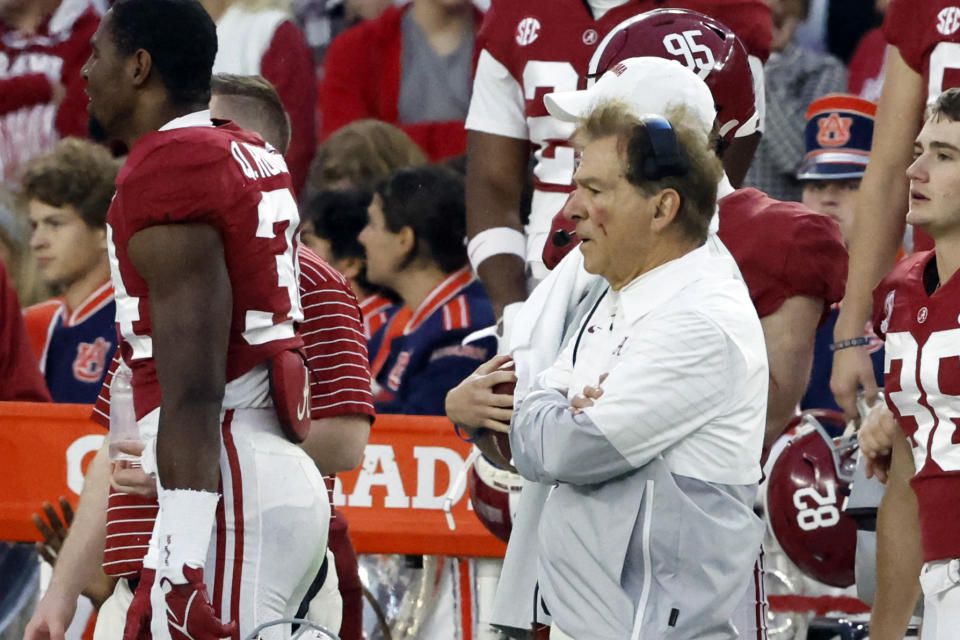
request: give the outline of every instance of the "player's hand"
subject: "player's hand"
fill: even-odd
[[[150,633],[151,605],[150,594],[155,578],[155,569],[143,568],[140,574],[140,579],[127,613],[123,636],[123,640],[147,640],[152,637]]]
[[[34,525],[43,537],[43,541],[36,543],[36,549],[43,559],[51,565],[55,564],[57,556],[67,535],[68,530],[72,523],[74,515],[73,510],[68,500],[61,496],[58,502],[63,515],[62,519],[51,503],[47,502],[42,503],[42,509],[46,520],[39,514],[33,514],[31,518]]]
[[[500,383],[515,383],[517,378],[512,368],[502,368],[513,360],[509,355],[498,355],[481,365],[469,376],[448,392],[445,401],[446,416],[453,422],[469,430],[483,427],[502,432],[508,432],[513,408],[513,395],[493,393],[493,388]]]
[[[157,497],[156,482],[154,477],[145,473],[139,464],[126,460],[119,460],[112,463],[110,481],[111,486],[116,490],[124,493],[140,495],[149,498]],[[119,450],[124,453],[136,456],[140,456],[145,446],[141,443],[124,442],[118,444]]]
[[[602,385],[609,373],[605,373],[599,377],[598,385],[589,385],[584,388],[581,394],[577,394],[571,401],[571,410],[574,415],[581,414],[584,408],[594,406],[594,401],[602,396],[603,392]]]
[[[23,640],[64,640],[66,630],[70,624],[75,614],[77,599],[61,593],[52,584],[38,604],[27,626],[23,636]]]
[[[858,433],[858,441],[860,450],[865,460],[865,473],[867,478],[875,477],[883,483],[886,483],[890,464],[892,447],[899,427],[892,413],[884,401],[875,405],[865,419]]]
[[[183,575],[188,580],[186,584],[173,584],[167,576],[160,579],[160,588],[164,595],[166,606],[166,616],[172,640],[213,640],[229,637],[236,632],[237,625],[236,621],[223,624],[217,616],[209,600],[204,582],[202,569],[183,566]]]
[[[876,384],[874,371],[871,359],[865,347],[851,347],[834,352],[830,386],[836,401],[843,411],[847,420],[855,419],[859,416],[857,405],[858,386],[862,386],[864,396],[868,398],[876,397],[879,391]]]

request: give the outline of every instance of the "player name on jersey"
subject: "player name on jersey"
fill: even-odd
[[[242,142],[233,141],[230,146],[231,154],[237,162],[245,176],[254,180],[276,176],[282,173],[290,173],[282,155],[272,152],[264,147],[260,147]]]

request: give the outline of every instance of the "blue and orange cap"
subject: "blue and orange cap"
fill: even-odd
[[[876,104],[850,94],[830,94],[813,101],[807,110],[805,131],[806,153],[797,175],[799,180],[822,180],[860,178],[863,174],[869,158],[876,108]]]

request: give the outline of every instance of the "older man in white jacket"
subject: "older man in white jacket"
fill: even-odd
[[[637,118],[629,107],[615,104],[598,105],[580,123],[576,139],[584,154],[574,179],[578,188],[565,213],[576,221],[586,271],[602,276],[608,286],[553,365],[542,373],[516,410],[510,437],[516,467],[526,479],[553,486],[540,518],[538,576],[543,603],[553,616],[555,638],[735,638],[730,616],[750,576],[763,526],[750,508],[760,474],[758,462],[764,427],[768,374],[762,330],[734,260],[706,240],[722,169],[693,110],[667,112],[673,123],[658,117]],[[553,94],[554,109],[581,114],[589,93]]]

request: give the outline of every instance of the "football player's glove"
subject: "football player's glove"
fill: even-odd
[[[202,569],[184,566],[183,575],[188,581],[184,584],[174,584],[168,577],[161,578],[159,585],[165,599],[165,615],[172,640],[214,640],[231,637],[236,631],[238,624],[234,621],[224,624],[217,616],[209,600],[204,582]]]
[[[150,592],[155,579],[155,569],[143,568],[140,574],[140,579],[134,593],[133,599],[128,610],[124,629],[123,640],[147,640],[151,639],[150,628],[151,609],[150,598]]]

